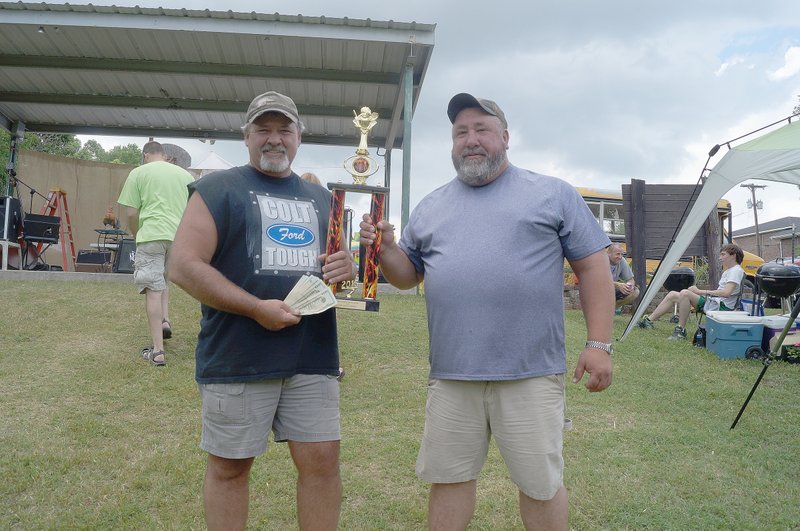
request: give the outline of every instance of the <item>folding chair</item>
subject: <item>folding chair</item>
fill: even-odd
[[[703,320],[704,312],[697,311],[696,329],[692,337],[692,342],[693,346],[699,346],[705,348],[706,340],[706,329]],[[753,283],[746,278],[743,278],[739,288],[736,301],[733,307],[733,310],[744,311],[743,298],[743,291],[749,288],[753,293]],[[763,316],[763,308],[761,311]]]

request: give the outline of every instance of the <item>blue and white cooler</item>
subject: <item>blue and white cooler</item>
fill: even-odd
[[[759,357],[763,354],[762,345],[764,326],[761,316],[751,316],[745,311],[709,311],[707,315],[706,330],[707,328],[706,348],[712,351],[720,358],[729,359],[752,357]]]

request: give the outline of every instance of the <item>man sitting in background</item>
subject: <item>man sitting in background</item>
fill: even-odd
[[[673,304],[678,303],[679,322],[676,326],[673,333],[668,339],[674,340],[687,339],[685,327],[692,307],[701,314],[717,310],[734,311],[739,301],[745,272],[741,266],[744,256],[742,249],[734,244],[728,244],[721,247],[720,255],[723,271],[717,289],[713,290],[705,290],[692,286],[679,292],[671,290],[648,317],[646,314],[638,324],[640,328],[652,329],[654,322],[667,313],[672,312]]]
[[[611,273],[615,291],[615,308],[619,308],[627,304],[632,304],[638,297],[640,292],[636,286],[633,274],[627,262],[624,258],[624,252],[622,248],[619,244],[613,244],[608,247],[608,253]]]

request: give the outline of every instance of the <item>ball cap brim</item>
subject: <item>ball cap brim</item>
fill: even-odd
[[[246,117],[246,123],[250,124],[261,115],[268,112],[277,112],[283,114],[295,124],[299,124],[299,114],[296,106],[292,99],[282,94],[272,91],[260,95],[253,99],[248,109]]]
[[[458,114],[466,108],[477,108],[481,109],[488,114],[497,117],[501,122],[505,130],[508,126],[504,113],[494,101],[483,98],[478,98],[467,93],[460,93],[453,96],[448,105],[447,114],[451,122],[454,123]]]

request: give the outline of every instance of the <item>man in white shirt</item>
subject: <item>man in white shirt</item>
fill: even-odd
[[[741,265],[744,255],[740,247],[734,244],[728,244],[721,248],[720,255],[723,271],[717,289],[713,290],[705,290],[692,286],[679,292],[673,290],[667,294],[662,301],[650,315],[645,317],[638,323],[639,327],[647,329],[653,328],[653,322],[658,320],[662,315],[672,311],[675,301],[679,306],[679,322],[669,339],[686,339],[685,325],[687,321],[692,307],[698,312],[704,313],[716,310],[735,310],[741,291],[741,286],[745,273]]]

